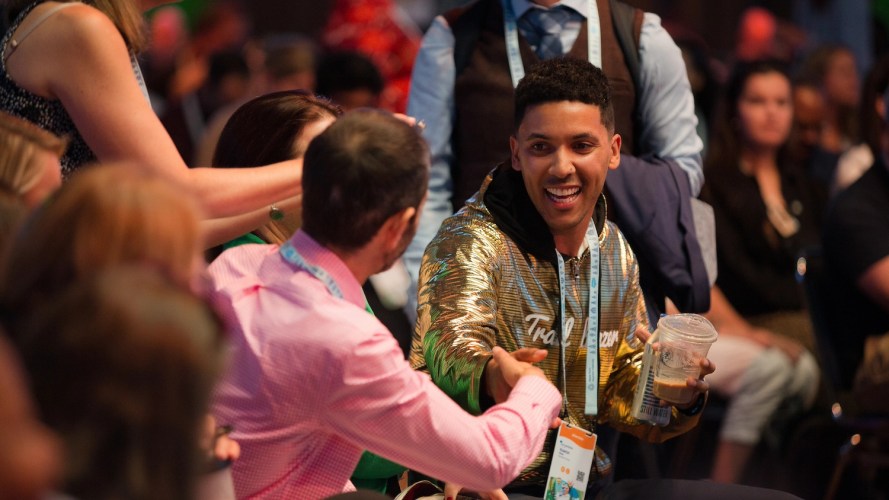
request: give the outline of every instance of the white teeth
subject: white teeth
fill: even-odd
[[[554,196],[561,197],[565,197],[575,195],[580,192],[580,187],[575,187],[573,188],[546,188],[547,193]]]

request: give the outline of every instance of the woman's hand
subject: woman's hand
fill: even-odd
[[[232,462],[238,459],[240,452],[240,448],[237,442],[232,439],[228,436],[232,429],[230,426],[217,426],[215,417],[209,414],[205,416],[204,427],[201,438],[201,447],[209,459],[221,462]]]

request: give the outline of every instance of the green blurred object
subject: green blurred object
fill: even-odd
[[[872,11],[875,18],[889,31],[889,0],[874,0],[872,6]]]
[[[404,467],[365,450],[350,479],[357,489],[366,489],[386,493],[387,486],[389,479],[400,475],[407,469]]]

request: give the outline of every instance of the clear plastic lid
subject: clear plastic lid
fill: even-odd
[[[663,329],[662,334],[666,333],[671,336],[687,342],[704,343],[711,343],[715,342],[718,336],[717,332],[713,325],[704,317],[696,314],[683,313],[683,314],[668,315],[660,318],[657,327],[659,330]]]

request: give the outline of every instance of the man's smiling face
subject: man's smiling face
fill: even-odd
[[[620,136],[609,132],[602,122],[599,106],[576,101],[554,101],[528,107],[515,135],[510,139],[513,168],[522,173],[524,184],[532,202],[547,224],[557,243],[564,239],[570,246],[584,238],[598,198],[602,191],[608,169],[616,168],[620,160]]]

